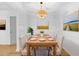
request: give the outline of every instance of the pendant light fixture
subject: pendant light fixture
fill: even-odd
[[[41,6],[40,10],[38,12],[39,17],[44,18],[48,15],[47,14],[46,10],[43,9],[43,2],[40,2],[40,6]]]

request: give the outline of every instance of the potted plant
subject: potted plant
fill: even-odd
[[[42,37],[43,35],[44,37],[44,31],[40,31]]]
[[[32,36],[33,34],[33,30],[30,26],[27,31],[29,34],[30,32]]]

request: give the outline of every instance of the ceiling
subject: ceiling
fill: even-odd
[[[40,2],[0,2],[0,10],[9,10],[20,11],[25,12],[29,11],[30,12],[37,12],[40,8]],[[46,11],[47,9],[47,12],[57,12],[55,11],[59,12],[59,11],[63,12],[67,13],[66,12],[74,10],[78,10],[79,8],[79,3],[77,2],[43,2],[43,7]]]
[[[11,2],[4,2],[2,3],[1,1],[0,6],[0,10],[12,10],[10,9],[15,10],[19,10],[26,11],[30,11],[34,12],[40,9],[40,2],[13,2],[15,3]],[[43,5],[43,9],[46,9],[44,10],[50,11],[55,10],[57,6],[59,6],[60,3],[52,2],[54,3],[48,2],[44,2]],[[55,9],[52,9],[53,8]]]

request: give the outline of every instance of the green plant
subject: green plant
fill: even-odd
[[[30,26],[27,31],[29,34],[30,32],[32,36],[33,34],[33,30]]]
[[[44,33],[44,31],[40,31],[40,33]]]

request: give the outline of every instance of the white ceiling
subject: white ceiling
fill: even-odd
[[[40,9],[40,2],[13,2],[15,3],[11,2],[12,3],[8,2],[4,2],[6,3],[0,3],[0,10],[12,10],[10,9],[15,10],[27,11],[31,11],[34,12]],[[52,2],[54,3],[48,2],[44,2],[43,4],[43,8],[49,12],[49,11],[53,11],[56,10],[57,6],[59,6],[60,3]]]
[[[37,12],[40,8],[40,2],[0,2],[0,10],[14,10],[16,11],[29,12],[27,11],[32,12]],[[58,11],[56,12],[62,11],[60,12],[65,12],[65,13],[69,11],[78,10],[79,8],[79,3],[77,2],[69,2],[71,3],[67,2],[45,2],[43,3],[43,7],[46,11],[47,9],[47,12],[55,12]]]

